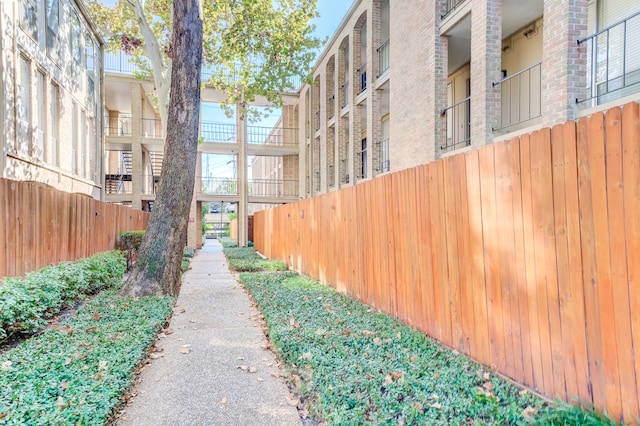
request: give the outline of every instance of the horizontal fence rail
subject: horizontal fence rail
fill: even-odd
[[[255,247],[268,257],[284,260],[290,268],[326,283],[421,330],[446,345],[547,396],[592,405],[623,423],[635,423],[639,417],[640,357],[636,356],[640,343],[640,166],[640,105],[633,103],[601,113],[442,159],[415,168],[394,172],[352,187],[255,213]]]
[[[96,253],[117,248],[120,232],[124,231],[145,229],[150,214],[120,205],[101,202],[85,195],[63,192],[42,184],[0,179],[0,235],[3,242],[0,246],[0,278],[7,276],[23,276],[28,272],[63,261],[71,261],[90,256]]]

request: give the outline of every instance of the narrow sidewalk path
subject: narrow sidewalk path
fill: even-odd
[[[274,374],[279,372],[273,354],[261,348],[265,343],[265,336],[254,320],[258,313],[241,287],[229,270],[220,243],[208,239],[206,245],[192,258],[191,267],[183,276],[183,284],[169,327],[173,332],[158,340],[156,356],[160,356],[145,367],[134,390],[134,396],[115,421],[119,425],[301,425],[296,407],[289,404],[289,390]]]

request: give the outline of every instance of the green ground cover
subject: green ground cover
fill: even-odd
[[[453,351],[439,345],[422,333],[403,325],[398,321],[309,278],[290,272],[241,273],[240,278],[263,313],[274,348],[287,370],[287,380],[300,399],[302,408],[314,419],[332,424],[387,424],[518,425],[522,424],[591,425],[615,424],[593,413],[559,403],[550,403],[493,374],[490,370]]]

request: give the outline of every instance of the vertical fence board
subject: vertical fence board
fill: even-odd
[[[495,158],[495,171],[496,215],[500,219],[496,219],[499,236],[497,241],[498,245],[499,270],[502,293],[503,321],[504,326],[503,331],[505,338],[505,356],[506,366],[505,373],[511,377],[521,377],[522,361],[516,358],[521,352],[518,306],[516,292],[514,219],[513,212],[513,185],[511,173],[511,144],[507,142],[494,144]]]
[[[479,149],[480,183],[483,230],[484,240],[486,293],[489,328],[489,336],[492,368],[502,371],[506,371],[505,336],[503,332],[504,328],[499,259],[498,245],[499,241],[499,228],[497,220],[495,185],[494,154],[494,146],[490,145]]]
[[[9,248],[8,229],[8,222],[6,208],[9,204],[8,197],[8,181],[0,179],[0,206],[5,206],[4,209],[0,209],[0,283],[5,275],[7,270],[7,260]]]
[[[584,288],[589,364],[591,383],[592,400],[596,407],[602,407],[606,405],[605,378],[604,378],[601,328],[597,292],[597,278],[594,213],[591,187],[592,181],[592,174],[590,169],[589,152],[589,135],[592,125],[590,119],[584,118],[578,122],[578,140],[577,144],[578,166],[579,199],[581,223],[581,238]]]
[[[622,155],[621,113],[620,108],[613,108],[606,113],[606,176],[608,212],[609,220],[611,264],[611,277],[615,333],[616,339],[618,378],[620,384],[621,406],[623,416],[617,419],[631,419],[638,410],[637,392],[634,375],[623,373],[633,371],[633,349],[631,335],[631,319],[627,273],[627,259],[619,254],[626,252],[625,236]]]
[[[470,288],[472,292],[473,308],[473,328],[475,337],[472,343],[478,360],[487,365],[491,365],[491,351],[490,347],[488,313],[486,293],[486,287],[484,263],[484,232],[482,224],[482,206],[480,186],[479,150],[475,150],[465,153],[466,184],[468,188],[469,241],[471,254],[470,259],[472,270],[470,277]]]
[[[634,359],[635,367],[635,376],[637,391],[640,395],[640,356],[638,356],[638,348],[640,348],[640,309],[637,309],[640,304],[640,250],[640,216],[637,212],[640,208],[640,144],[640,106],[636,103],[624,105],[622,112],[622,130],[623,172],[625,231],[627,278],[630,306],[636,309],[631,309],[632,340],[635,353]],[[640,413],[636,412],[634,418],[638,417]],[[631,370],[625,373],[631,375]],[[624,418],[627,421],[633,420]]]
[[[553,192],[554,222],[556,249],[556,256],[558,287],[558,297],[560,309],[560,318],[562,342],[562,346],[555,349],[563,351],[563,361],[565,391],[561,398],[566,399],[567,393],[576,395],[577,385],[575,367],[575,358],[571,346],[572,320],[567,311],[571,311],[571,291],[570,280],[571,273],[569,255],[567,220],[565,169],[564,136],[564,125],[557,125],[552,128],[551,138],[552,160],[552,178]]]
[[[435,308],[433,278],[433,259],[435,255],[432,251],[432,241],[430,216],[430,209],[429,178],[427,166],[421,166],[417,168],[417,183],[416,190],[419,195],[417,199],[417,210],[419,214],[418,232],[420,251],[420,259],[418,265],[420,269],[420,282],[422,310],[422,324],[419,328],[431,336],[435,336],[435,321],[434,314]]]
[[[471,259],[472,257],[469,244],[469,225],[468,198],[466,184],[466,173],[465,156],[460,155],[452,157],[456,167],[457,172],[454,180],[454,186],[457,210],[456,220],[457,224],[457,242],[460,255],[458,262],[459,278],[460,304],[461,342],[460,351],[467,354],[471,354],[471,343],[473,339],[473,335],[470,330],[472,329],[474,312],[473,305],[474,301],[471,296],[470,279],[472,272]]]

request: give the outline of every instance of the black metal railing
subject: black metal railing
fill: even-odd
[[[577,104],[592,101],[593,105],[598,104],[637,92],[640,88],[640,51],[637,47],[640,43],[640,11],[624,19],[611,25],[588,37],[577,41],[578,45],[586,45],[587,51],[587,73],[586,84],[587,96],[583,99],[576,99]]]
[[[378,168],[379,172],[383,173],[391,171],[390,170],[389,147],[389,140],[388,138],[378,143],[380,146],[380,163]]]
[[[150,138],[163,138],[164,136],[163,131],[163,127],[160,119],[142,118],[142,136]]]
[[[237,127],[235,124],[231,124],[202,121],[201,124],[201,129],[200,131],[203,142],[212,143],[236,143],[237,139]]]
[[[462,146],[469,146],[471,141],[470,132],[470,96],[441,111],[441,115],[445,117],[447,125],[446,138],[446,142],[439,148],[444,151],[453,150]]]
[[[377,49],[378,56],[379,62],[379,75],[381,75],[388,70],[390,63],[390,56],[389,58],[390,50],[390,38],[387,38]]]
[[[113,120],[116,122],[110,123],[109,116],[105,116],[105,121],[104,119],[105,126],[104,128],[105,136],[130,136],[132,128],[131,123],[132,123],[132,119],[131,115],[122,115],[122,114],[118,116],[117,120]]]
[[[441,15],[441,19],[445,18],[455,10],[457,6],[465,1],[466,0],[447,0],[445,1],[446,5],[446,10],[444,11],[446,12]]]
[[[248,144],[257,145],[263,145],[287,147],[298,147],[298,128],[269,127],[257,126],[248,126],[247,133],[247,140]]]
[[[540,62],[529,67],[499,81],[493,83],[493,87],[500,86],[501,94],[501,118],[499,126],[492,130],[500,130],[506,128],[540,117],[542,113],[542,105],[541,62]]]
[[[201,182],[201,192],[205,195],[212,195],[229,196],[238,195],[238,181],[236,178],[224,177],[197,177]]]
[[[298,180],[284,180],[262,179],[250,179],[248,182],[248,195],[255,197],[275,198],[284,197],[298,197],[298,190],[299,184]]]

